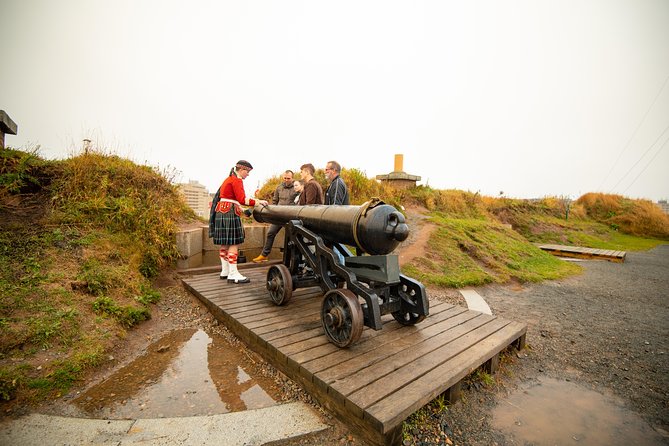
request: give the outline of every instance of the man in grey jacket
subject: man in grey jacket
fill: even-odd
[[[295,199],[299,192],[295,190],[294,183],[293,172],[290,170],[286,170],[283,175],[283,182],[279,184],[274,193],[272,201],[272,205],[295,205]],[[273,245],[276,236],[283,226],[274,224],[271,224],[268,230],[266,240],[260,255],[253,259],[253,262],[258,263],[267,261]]]

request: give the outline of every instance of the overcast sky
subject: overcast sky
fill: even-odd
[[[27,149],[39,144],[45,158],[64,158],[80,150],[83,138],[139,163],[180,172],[179,181],[197,180],[214,192],[237,159],[248,159],[255,167],[245,186],[251,192],[266,179],[309,162],[322,169],[331,158],[348,168],[359,168],[370,178],[393,171],[395,153],[404,154],[404,171],[422,177],[421,183],[435,188],[480,191],[483,195],[523,198],[566,195],[574,199],[589,191],[608,192],[654,200],[669,199],[669,0],[388,1],[289,1],[0,0],[0,28],[3,32],[0,60],[0,106],[18,125],[18,136],[7,135],[6,145]]]

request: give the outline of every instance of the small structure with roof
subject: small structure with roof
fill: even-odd
[[[16,135],[17,133],[17,124],[8,116],[4,110],[0,110],[0,149],[4,149],[5,145],[4,146],[5,134],[9,134]]]
[[[415,187],[417,182],[422,180],[420,176],[418,176],[409,174],[403,171],[403,154],[395,154],[394,171],[388,174],[381,175],[377,175],[376,179],[382,182],[386,182],[392,187],[399,189],[404,189],[412,187]]]

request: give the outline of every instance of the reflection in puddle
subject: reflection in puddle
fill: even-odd
[[[216,336],[212,338],[202,330],[188,329],[172,332],[150,346],[145,354],[120,370],[103,382],[87,391],[73,402],[88,414],[110,418],[146,418],[206,415],[255,409],[275,405],[275,400],[268,392],[277,395],[273,380],[252,373],[253,366],[243,367],[249,361],[221,337]]]
[[[493,413],[493,425],[496,429],[513,435],[516,444],[551,445],[585,444],[593,446],[619,444],[630,444],[659,445],[664,444],[662,437],[637,415],[598,393],[581,387],[573,383],[547,378],[543,378],[539,384],[530,387],[521,392],[514,393],[496,407]]]

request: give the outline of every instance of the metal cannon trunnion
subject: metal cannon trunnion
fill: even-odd
[[[365,326],[378,330],[382,329],[381,316],[389,313],[402,325],[413,325],[425,319],[430,309],[425,287],[421,283],[400,273],[398,255],[389,254],[408,237],[409,229],[402,214],[393,207],[374,198],[361,206],[337,205],[274,206],[255,206],[253,214],[254,219],[259,222],[283,225],[286,230],[282,264],[270,266],[267,275],[267,288],[274,303],[278,305],[287,304],[295,289],[318,285],[324,294],[321,310],[321,321],[329,341],[340,347],[348,347],[359,339]],[[345,245],[354,246],[357,255],[353,255]]]

